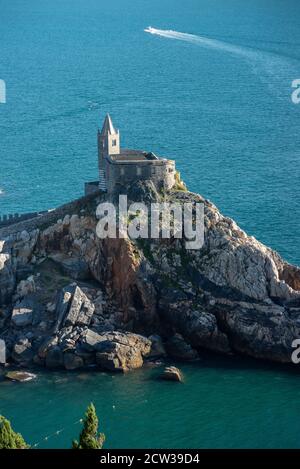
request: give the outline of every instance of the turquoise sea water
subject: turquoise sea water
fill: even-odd
[[[15,426],[32,445],[37,444],[40,448],[70,447],[71,441],[78,436],[81,426],[79,422],[90,399],[95,403],[100,421],[101,430],[106,433],[106,448],[173,448],[188,447],[198,448],[299,448],[300,412],[300,390],[299,373],[291,373],[279,367],[258,364],[247,360],[243,361],[210,357],[192,365],[180,365],[185,377],[185,384],[159,381],[157,377],[162,369],[140,370],[124,375],[118,374],[114,375],[97,372],[38,374],[38,380],[22,384],[0,382],[0,412],[10,417]]]
[[[275,249],[289,261],[300,264],[299,236],[300,228],[300,105],[293,104],[291,82],[300,77],[300,3],[296,0],[171,0],[56,0],[48,2],[37,0],[0,0],[0,76],[7,84],[7,105],[0,104],[0,213],[21,212],[51,208],[82,194],[84,181],[95,179],[97,172],[96,149],[96,131],[106,112],[110,112],[115,124],[121,131],[122,145],[146,149],[173,158],[189,188],[209,198],[226,214],[232,217],[248,232]],[[283,369],[236,362],[220,362],[219,358],[194,366],[185,366],[186,385],[178,387],[148,379],[148,372],[139,372],[124,376],[92,374],[83,379],[76,375],[43,375],[36,382],[20,385],[0,383],[0,412],[12,418],[16,426],[33,443],[41,435],[69,425],[79,417],[89,400],[96,400],[108,438],[107,447],[117,446],[300,447],[299,375]],[[42,446],[66,445],[75,432],[68,430],[54,440],[45,441]],[[149,25],[163,31],[153,35],[143,31]]]

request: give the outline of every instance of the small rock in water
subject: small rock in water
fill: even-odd
[[[161,376],[160,375],[160,379],[179,382],[183,383],[183,377],[181,372],[177,367],[173,366],[170,366],[165,368]]]
[[[33,373],[22,371],[10,371],[6,373],[5,376],[7,379],[15,381],[24,382],[30,381],[36,378],[38,376]]]

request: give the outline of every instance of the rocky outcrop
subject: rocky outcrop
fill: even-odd
[[[118,333],[104,334],[97,348],[96,359],[97,364],[102,368],[113,371],[125,371],[142,367],[143,363],[143,358],[149,355],[151,348],[151,341],[139,335],[133,334],[125,334],[117,332]]]
[[[16,342],[13,347],[12,356],[13,360],[17,363],[22,365],[30,363],[32,361],[34,354],[30,340],[27,338],[23,338]]]
[[[81,368],[84,366],[84,362],[83,358],[79,356],[74,353],[70,352],[66,352],[64,355],[64,366],[66,370],[74,370],[80,368]]]
[[[80,368],[86,365],[96,364],[101,370],[118,371],[127,371],[133,369],[140,368],[143,364],[144,358],[148,356],[151,349],[151,341],[139,335],[130,333],[123,333],[115,331],[100,334],[90,329],[84,329],[82,330],[77,330],[71,340],[70,331],[62,330],[62,334],[58,335],[46,340],[39,348],[37,358],[41,360],[47,368],[65,368],[69,370]]]
[[[300,269],[282,260],[278,254],[249,236],[230,219],[222,215],[212,203],[195,194],[182,190],[165,193],[165,202],[200,202],[204,204],[204,246],[198,250],[187,250],[183,240],[173,238],[162,240],[99,239],[96,235],[96,196],[67,214],[56,220],[54,211],[51,215],[51,223],[44,225],[39,221],[31,230],[28,221],[21,231],[14,229],[0,241],[0,337],[6,341],[8,359],[19,364],[32,363],[51,368],[65,368],[70,370],[93,365],[105,370],[124,371],[140,367],[147,358],[169,356],[178,359],[192,360],[200,356],[203,349],[226,354],[236,353],[281,362],[290,362],[293,340],[300,337]],[[140,182],[137,187],[127,188],[130,200],[160,201],[161,194]]]
[[[199,356],[196,350],[192,348],[190,344],[185,341],[181,334],[176,333],[175,335],[169,338],[166,342],[165,347],[168,355],[173,358],[179,360],[186,360],[188,361],[197,359]]]
[[[34,374],[29,372],[21,371],[10,371],[5,374],[5,378],[9,380],[21,382],[25,382],[30,381],[36,378],[37,376]]]
[[[170,381],[178,382],[182,383],[183,381],[183,377],[181,372],[177,367],[173,366],[169,366],[165,368],[163,372],[160,376],[160,379]]]
[[[9,301],[13,293],[15,287],[16,281],[10,255],[9,252],[5,252],[5,242],[0,240],[0,304],[2,305]]]
[[[151,341],[137,334],[116,332],[103,333],[99,334],[89,329],[88,329],[82,333],[79,347],[87,352],[96,352],[96,361],[100,368],[107,369],[113,371],[126,371],[130,369],[140,368],[143,364],[143,358],[149,355],[151,348]]]

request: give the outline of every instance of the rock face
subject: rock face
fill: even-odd
[[[14,290],[16,281],[15,278],[13,267],[11,262],[11,258],[8,252],[6,252],[5,242],[0,240],[0,304],[6,303],[11,297]]]
[[[51,213],[51,222],[40,223],[39,228],[27,222],[26,228],[11,227],[11,232],[0,230],[0,338],[5,340],[8,360],[21,364],[30,362],[51,368],[75,369],[93,365],[105,370],[122,371],[141,367],[146,357],[160,357],[166,354],[177,359],[191,360],[200,356],[203,349],[226,354],[239,354],[286,363],[291,361],[293,339],[300,338],[300,269],[282,260],[279,255],[242,231],[233,220],[223,216],[213,204],[196,194],[181,190],[164,193],[165,201],[178,204],[199,202],[204,204],[204,246],[197,250],[186,250],[184,240],[174,238],[161,240],[99,239],[96,235],[96,207],[99,199],[90,197],[62,217],[61,210]],[[130,201],[160,201],[160,194],[140,182],[136,187],[126,188]]]
[[[186,343],[186,342],[181,335],[177,333],[169,339],[167,340],[166,345],[166,350],[169,356],[176,359],[181,360],[196,360],[199,356],[196,350],[192,348],[190,344]]]
[[[151,350],[149,356],[149,358],[154,359],[165,357],[167,355],[165,347],[162,338],[158,335],[155,334],[148,337],[151,342]]]

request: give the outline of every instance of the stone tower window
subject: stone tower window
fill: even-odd
[[[116,146],[117,145],[117,141],[118,140],[114,139],[112,141],[112,146]]]

